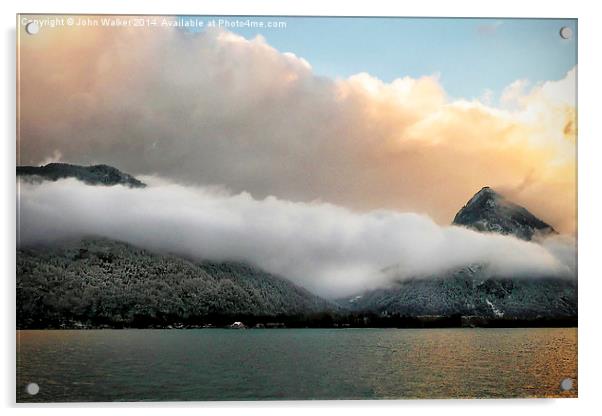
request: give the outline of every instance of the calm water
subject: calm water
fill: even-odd
[[[143,330],[17,331],[17,400],[22,402],[47,401],[229,400],[404,398],[576,396],[578,391],[563,392],[558,387],[564,377],[577,378],[577,328],[553,329],[282,329],[232,330],[210,329],[188,330]],[[30,397],[24,389],[30,381],[40,385],[40,393]]]

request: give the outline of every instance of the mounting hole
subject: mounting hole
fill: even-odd
[[[25,31],[30,35],[34,35],[38,33],[40,31],[40,27],[39,23],[33,21],[28,23],[27,23],[25,27]]]
[[[36,383],[29,383],[26,387],[25,389],[26,393],[33,396],[34,395],[38,394],[40,389],[38,384]]]
[[[573,388],[573,380],[570,378],[566,378],[561,381],[560,386],[561,390],[566,391],[572,390]]]
[[[571,28],[565,26],[560,29],[559,33],[562,39],[563,39],[567,40],[572,38],[573,32]]]

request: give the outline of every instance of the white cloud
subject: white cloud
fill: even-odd
[[[571,255],[575,249],[573,240],[555,240],[544,246],[504,236],[478,233],[463,228],[438,225],[427,216],[383,210],[360,213],[332,204],[291,202],[273,197],[254,199],[247,193],[233,194],[213,188],[182,186],[154,178],[142,178],[152,186],[142,189],[132,189],[120,186],[89,186],[72,179],[34,184],[21,181],[19,197],[19,241],[21,245],[51,243],[61,239],[97,235],[124,241],[154,250],[213,260],[234,260],[252,263],[270,272],[279,274],[321,295],[334,297],[353,294],[366,289],[388,286],[393,279],[431,274],[473,263],[488,263],[493,272],[504,275],[563,275],[572,270]],[[395,265],[398,272],[393,275],[381,271]]]

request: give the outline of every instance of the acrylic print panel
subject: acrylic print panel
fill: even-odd
[[[19,15],[18,19],[17,256],[17,402],[36,402],[569,397],[577,397],[576,130],[577,20],[405,18]]]

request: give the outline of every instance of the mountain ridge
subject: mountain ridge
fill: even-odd
[[[119,185],[123,185],[135,188],[143,188],[147,185],[130,174],[125,173],[110,165],[102,164],[86,166],[55,162],[40,166],[17,166],[15,175],[28,178],[33,181],[42,180],[56,181],[60,179],[73,178],[90,185],[102,185],[106,186]]]

